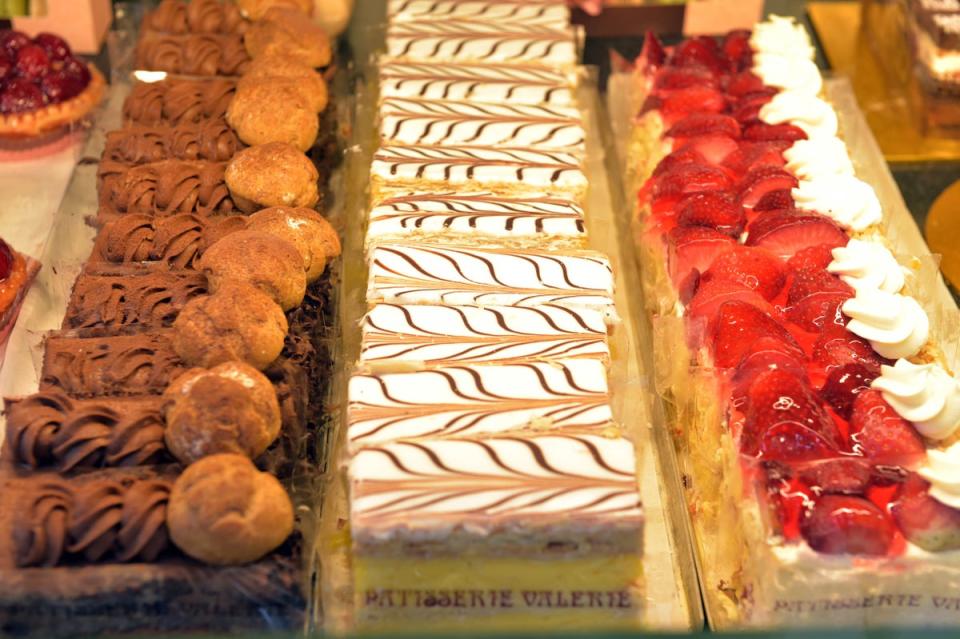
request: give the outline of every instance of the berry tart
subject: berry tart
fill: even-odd
[[[40,267],[39,263],[31,258],[19,253],[14,250],[4,241],[0,238],[0,364],[2,364],[2,357],[4,346],[14,323],[22,300],[29,286]]]
[[[0,34],[0,140],[25,140],[52,133],[81,120],[100,102],[106,82],[97,69],[74,56],[66,42],[57,35],[42,32],[32,39],[19,31],[3,30]]]
[[[638,115],[628,158],[638,188],[636,228],[647,308],[652,314],[658,384],[680,452],[712,623],[719,626],[790,625],[950,624],[957,621],[948,596],[960,583],[960,388],[938,346],[937,317],[917,300],[926,298],[921,258],[893,255],[881,204],[870,185],[857,178],[835,110],[823,97],[822,80],[806,30],[791,20],[774,17],[749,31],[735,31],[722,38],[696,37],[666,48],[649,34],[635,70]]]

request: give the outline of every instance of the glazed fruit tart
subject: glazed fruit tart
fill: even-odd
[[[14,250],[4,241],[0,238],[0,364],[2,364],[2,357],[5,344],[17,316],[23,298],[32,281],[40,267],[39,262]]]
[[[20,139],[36,137],[75,123],[84,118],[99,102],[103,94],[105,82],[98,70],[75,57],[64,39],[50,33],[41,33],[32,39],[19,31],[5,30],[0,32],[0,139]]]
[[[647,309],[653,318],[658,384],[680,450],[710,615],[716,625],[952,623],[946,595],[960,584],[956,550],[960,548],[960,447],[954,446],[960,427],[960,388],[937,344],[937,319],[918,302],[926,296],[920,256],[896,256],[887,237],[883,208],[872,187],[858,178],[833,107],[823,97],[823,83],[808,34],[792,20],[774,17],[749,32],[737,31],[720,38],[696,37],[666,48],[649,34],[634,70],[638,112],[628,155],[631,175],[637,186],[636,236],[642,266]]]

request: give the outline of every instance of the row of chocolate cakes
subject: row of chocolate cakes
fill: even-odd
[[[340,238],[322,213],[328,174],[336,158],[332,129],[320,125],[332,110],[323,73],[331,67],[331,39],[290,1],[225,3],[212,0],[165,0],[145,18],[136,50],[139,70],[167,72],[160,82],[135,83],[123,107],[124,127],[108,133],[98,173],[97,237],[91,254],[73,288],[61,330],[46,336],[39,392],[5,400],[6,436],[1,458],[4,489],[0,501],[0,630],[49,634],[139,630],[304,628],[310,596],[304,529],[312,515],[295,487],[317,463],[316,431],[324,426]]]
[[[608,374],[613,358],[608,333],[616,324],[613,269],[606,254],[588,249],[584,205],[587,199],[586,134],[577,100],[577,43],[565,4],[555,0],[512,1],[390,0],[385,53],[379,62],[379,144],[371,165],[371,199],[365,237],[368,277],[358,368],[350,380],[346,430],[355,612],[362,627],[589,628],[631,625],[639,609],[643,513],[639,498],[635,448],[614,417]],[[537,593],[578,604],[549,610]]]

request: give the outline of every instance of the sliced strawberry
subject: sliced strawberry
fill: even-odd
[[[764,432],[761,438],[758,449],[759,457],[765,460],[788,462],[800,462],[823,459],[834,456],[838,453],[837,449],[820,434],[811,429],[794,422],[784,422],[771,427]]]
[[[668,262],[673,281],[678,283],[683,281],[694,268],[701,273],[706,271],[717,255],[726,250],[735,243],[730,236],[709,228],[696,226],[688,227],[679,227],[672,228],[667,237],[668,251]]]
[[[723,58],[717,42],[712,38],[705,36],[697,36],[684,41],[676,47],[670,59],[670,64],[679,67],[699,66],[709,69],[715,73],[723,72],[727,66]]]
[[[848,494],[859,495],[865,494],[873,475],[872,463],[862,458],[848,456],[822,460],[803,465],[798,471],[799,478],[820,493]]]
[[[653,177],[657,177],[666,173],[673,172],[680,166],[684,164],[708,164],[706,160],[696,147],[688,145],[678,149],[665,156],[658,164],[653,173]]]
[[[808,247],[797,252],[787,261],[787,269],[794,272],[811,269],[812,270],[825,270],[829,264],[833,261],[832,250],[832,246],[827,244]]]
[[[867,458],[877,464],[898,465],[910,467],[922,461],[926,454],[924,442],[912,425],[898,415],[884,399],[879,391],[867,389],[859,393],[853,402],[850,420],[851,438]]]
[[[681,303],[685,305],[689,304],[692,299],[698,290],[701,278],[700,272],[694,267],[685,278],[681,281],[677,287],[678,293],[678,297]]]
[[[712,326],[711,335],[715,366],[722,368],[743,367],[742,359],[762,340],[775,340],[777,344],[767,341],[762,344],[766,349],[776,349],[791,356],[799,356],[803,353],[794,339],[782,325],[761,309],[744,301],[734,300],[724,302],[719,308]]]
[[[666,67],[659,70],[654,78],[653,87],[655,92],[662,90],[682,89],[694,87],[718,88],[719,84],[715,75],[707,69],[700,67]]]
[[[855,401],[859,395],[870,389],[871,382],[877,377],[876,373],[860,364],[852,363],[831,370],[820,393],[821,397],[842,417],[849,420]]]
[[[696,150],[704,159],[705,163],[712,165],[720,165],[730,154],[735,153],[738,149],[738,143],[731,138],[723,135],[706,135],[703,136],[684,139],[683,149],[691,148]]]
[[[777,211],[763,214],[748,225],[747,245],[764,247],[784,259],[788,259],[801,249],[826,244],[832,247],[845,246],[849,238],[838,225],[828,218],[817,214],[793,211]]]
[[[749,343],[735,346],[739,349],[744,349],[744,354],[737,366],[733,379],[735,400],[745,399],[749,386],[759,374],[770,370],[779,369],[790,373],[807,382],[807,373],[804,354],[791,335],[784,330],[756,338]],[[719,348],[719,338],[715,349]],[[714,332],[719,334],[719,328]]]
[[[735,71],[739,71],[750,67],[753,59],[753,53],[750,43],[751,32],[747,30],[735,30],[728,33],[724,38],[721,46],[723,53],[727,59],[728,63],[728,68]]]
[[[937,500],[928,493],[929,485],[918,476],[912,475],[905,484],[900,496],[890,507],[891,514],[907,540],[928,551],[937,551],[954,550],[960,548],[960,511]]]
[[[789,189],[771,190],[761,197],[759,201],[754,205],[753,210],[759,212],[774,210],[778,210],[793,209],[796,205]]]
[[[881,555],[886,554],[895,537],[895,529],[892,523],[880,508],[866,499],[853,496],[828,494],[820,497],[801,522],[801,532],[808,543],[815,551],[831,554]]]
[[[738,139],[741,133],[739,125],[735,119],[729,116],[717,114],[691,114],[672,125],[666,132],[666,137],[681,138],[697,137],[707,135],[725,135],[731,138]]]
[[[720,169],[702,164],[687,163],[677,166],[674,170],[660,174],[654,181],[651,192],[652,199],[667,197],[679,197],[687,194],[705,191],[726,190],[732,186],[732,181],[726,172]]]
[[[669,122],[675,122],[693,113],[721,113],[726,109],[727,103],[723,94],[717,89],[706,87],[691,87],[683,89],[678,89],[666,92],[661,96],[660,110],[663,117]]]
[[[774,191],[789,190],[797,186],[798,182],[796,177],[780,168],[772,167],[759,167],[752,170],[741,181],[739,187],[739,196],[741,204],[748,209],[752,209],[767,194]]]
[[[842,444],[842,437],[836,425],[824,409],[815,393],[804,380],[788,372],[776,369],[758,375],[748,390],[747,414],[741,441],[741,450],[748,454],[755,454],[764,434],[773,427],[785,424],[794,424],[810,430],[822,437],[829,447],[839,449]],[[806,433],[796,432],[797,437],[803,437]]]
[[[782,290],[786,277],[783,262],[763,249],[738,245],[718,256],[704,275],[705,281],[712,279],[722,279],[739,283],[758,292],[767,300],[771,300]]]
[[[886,361],[876,354],[868,342],[850,332],[844,328],[831,325],[820,336],[813,346],[812,357],[827,370],[848,364],[855,363],[862,365],[873,373],[879,373],[880,365]]]
[[[761,79],[761,78],[748,70],[744,70],[730,77],[727,83],[726,92],[732,96],[739,96],[757,92],[764,91],[768,88]]]
[[[772,125],[766,123],[758,122],[746,127],[742,136],[745,140],[762,141],[785,141],[794,142],[808,137],[804,130],[794,125],[788,124],[776,124]]]
[[[789,143],[775,142],[741,142],[738,150],[728,155],[724,161],[724,165],[738,175],[743,176],[760,167],[772,166],[782,168],[785,164],[783,152]]]
[[[772,100],[772,93],[763,91],[746,94],[740,97],[736,100],[732,107],[732,116],[744,126],[758,121],[761,108]]]
[[[687,307],[687,315],[692,319],[703,318],[710,326],[723,304],[732,301],[741,301],[757,308],[763,312],[771,315],[775,313],[775,309],[761,296],[754,291],[734,282],[719,280],[714,280],[709,282],[701,281],[696,293]]]
[[[846,323],[838,309],[842,303],[854,295],[854,289],[834,275],[824,270],[806,269],[795,274],[788,292],[787,303],[787,317],[806,331],[817,332],[830,322],[842,324]]]
[[[677,223],[681,226],[701,226],[710,228],[735,238],[741,234],[746,222],[744,211],[729,193],[722,191],[706,191],[686,196],[677,203],[678,216]]]
[[[662,45],[657,37],[652,31],[648,30],[645,35],[642,49],[637,59],[637,66],[642,70],[659,67],[663,64],[666,58],[666,53]]]

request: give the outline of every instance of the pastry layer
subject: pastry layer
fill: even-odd
[[[573,309],[551,305],[540,305],[534,308],[378,304],[365,316],[362,327],[361,361],[368,365],[388,365],[401,363],[430,365],[451,363],[508,362],[528,360],[550,360],[583,357],[608,361],[607,327],[602,313],[586,309]]]
[[[467,242],[488,237],[496,239],[542,242],[549,238],[577,244],[583,244],[586,238],[582,207],[572,199],[559,195],[517,196],[512,197],[489,193],[449,192],[420,192],[397,194],[378,201],[374,204],[369,217],[366,239],[368,246],[376,242],[430,237],[445,243],[460,239]]]
[[[590,358],[516,364],[447,366],[410,372],[354,374],[349,383],[348,398],[347,435],[351,448],[394,440],[490,435],[512,430],[533,429],[596,428],[611,425],[612,417],[604,363]]]
[[[578,110],[571,107],[557,106],[494,104],[428,99],[395,98],[387,97],[380,103],[380,135],[383,144],[500,147],[515,147],[535,149],[563,149],[583,152],[585,135]]]
[[[558,70],[527,64],[469,64],[417,63],[397,61],[385,61],[379,65],[380,95],[385,98],[407,98],[463,100],[501,104],[545,104],[557,106],[573,105],[576,99],[574,89],[576,82],[572,74]]]
[[[581,159],[578,154],[560,150],[541,150],[525,148],[507,148],[385,145],[380,147],[374,155],[371,171],[373,178],[381,188],[437,188],[448,189],[452,186],[475,188],[487,188],[491,185],[500,185],[511,190],[541,190],[551,188],[581,193],[587,188],[587,180],[581,166]]]
[[[389,0],[387,8],[389,19],[394,22],[433,20],[470,20],[530,23],[531,24],[544,24],[557,27],[565,27],[569,24],[570,12],[564,3],[557,0]]]
[[[609,261],[601,252],[573,251],[562,253],[499,249],[473,249],[425,245],[382,244],[374,247],[368,256],[369,276],[367,294],[368,303],[387,302],[422,304],[537,306],[543,304],[590,308],[602,312],[610,319],[615,317],[613,298],[613,276]]]
[[[578,62],[578,53],[573,32],[570,27],[532,24],[514,21],[509,23],[472,21],[464,19],[447,19],[436,21],[393,22],[387,29],[387,54],[389,58],[421,62],[527,62],[550,66],[571,67]]]

